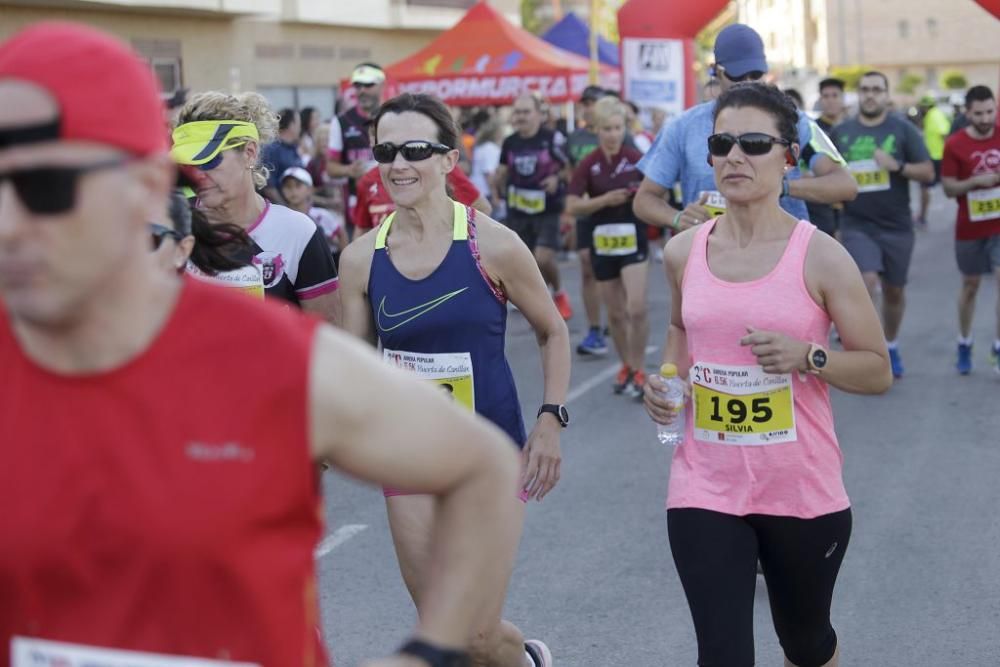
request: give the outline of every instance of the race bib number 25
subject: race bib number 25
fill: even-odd
[[[694,436],[696,440],[718,444],[753,446],[780,444],[796,440],[793,385],[790,374],[768,374],[759,366],[734,366],[696,362],[690,372],[692,386],[694,418]]]

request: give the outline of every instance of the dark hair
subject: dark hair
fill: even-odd
[[[773,116],[781,138],[791,143],[799,143],[798,127],[799,113],[789,97],[774,86],[758,82],[743,82],[735,85],[721,95],[716,102],[712,123],[716,122],[721,111],[727,108],[756,108]]]
[[[301,135],[309,135],[309,129],[313,116],[318,113],[315,107],[310,106],[304,108],[300,111],[301,127]]]
[[[289,127],[298,116],[297,110],[285,107],[279,111],[279,122],[278,127],[279,131],[283,131],[289,128]]]
[[[188,199],[178,190],[171,194],[168,205],[169,215],[174,230],[184,237],[194,235],[195,243],[189,260],[200,270],[209,275],[215,275],[221,272],[237,269],[250,264],[234,258],[247,253],[252,246],[252,241],[243,229],[237,225],[225,223],[213,224],[208,221],[203,212],[191,206]]]
[[[791,98],[798,108],[803,108],[805,105],[804,100],[801,95],[795,88],[789,88],[784,90],[784,94]]]
[[[390,113],[397,114],[412,112],[423,115],[431,120],[437,127],[438,141],[450,148],[457,149],[460,145],[459,141],[460,131],[446,105],[439,99],[433,95],[404,93],[383,103],[373,117],[370,126],[376,144],[379,122],[383,116]]]
[[[967,109],[971,106],[973,102],[991,100],[995,98],[990,88],[984,85],[977,85],[970,88],[967,92],[965,98],[965,104]]]
[[[889,81],[887,76],[883,73],[875,70],[871,70],[864,73],[861,78],[869,77],[874,76],[881,77],[885,83],[886,91],[890,90],[889,89]]]
[[[818,88],[821,93],[824,88],[833,87],[839,89],[842,93],[845,89],[845,83],[843,80],[833,77],[826,78],[820,81]]]

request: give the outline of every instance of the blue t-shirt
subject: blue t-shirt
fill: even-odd
[[[714,131],[713,116],[716,102],[712,101],[695,106],[670,122],[658,133],[651,148],[637,165],[646,177],[669,190],[679,181],[681,186],[682,200],[685,205],[698,200],[703,191],[717,191],[713,168],[708,163],[707,139]],[[844,163],[831,142],[809,117],[800,111],[798,125],[799,141],[803,162],[811,171],[819,155],[826,155],[840,164]],[[800,198],[782,197],[780,202],[783,209],[798,219],[809,219],[805,203]],[[801,179],[801,169],[797,166],[787,172],[788,180]]]
[[[265,146],[262,152],[262,164],[269,169],[268,185],[276,189],[280,194],[281,188],[281,177],[289,167],[303,167],[302,160],[298,153],[297,145],[277,140]]]

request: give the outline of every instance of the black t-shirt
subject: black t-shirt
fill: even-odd
[[[366,173],[375,163],[372,154],[372,145],[369,131],[371,119],[356,106],[338,116],[339,133],[335,127],[331,127],[331,137],[329,147],[332,159],[336,159],[343,164],[350,164],[358,160],[366,163]],[[355,179],[350,179],[349,183],[350,193],[355,194]]]
[[[507,167],[508,177],[507,206],[510,215],[521,216],[561,212],[565,193],[563,184],[554,194],[547,193],[541,183],[550,176],[558,174],[570,162],[564,151],[565,137],[543,127],[535,136],[525,138],[516,132],[505,139],[501,148],[500,163]]]

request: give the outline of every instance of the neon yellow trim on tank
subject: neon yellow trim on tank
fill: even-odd
[[[468,240],[468,227],[466,215],[465,205],[452,200],[454,212],[453,223],[453,241],[464,241]],[[376,238],[375,249],[377,250],[385,248],[391,224],[395,215],[395,210],[382,222]]]

